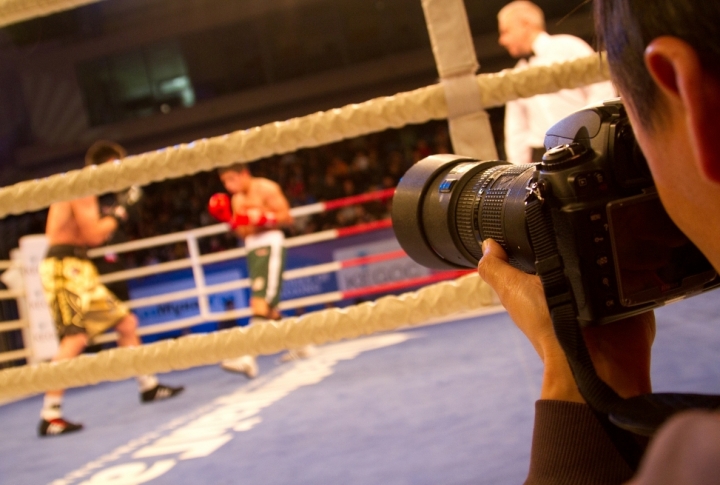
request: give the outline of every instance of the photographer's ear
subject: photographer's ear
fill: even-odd
[[[645,50],[645,60],[646,66],[666,101],[666,108],[670,111],[668,115],[679,118],[686,123],[692,147],[701,173],[711,181],[720,184],[720,117],[720,79],[703,68],[697,53],[694,48],[684,41],[675,37],[663,36],[653,40]]]

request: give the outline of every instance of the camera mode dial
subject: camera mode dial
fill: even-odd
[[[587,147],[579,143],[574,142],[569,144],[560,145],[550,149],[543,154],[541,165],[544,170],[553,171],[562,169],[582,163],[589,152]]]

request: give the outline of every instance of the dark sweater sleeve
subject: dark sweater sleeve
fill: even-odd
[[[633,472],[617,451],[591,410],[586,404],[549,400],[538,400],[536,404],[536,409],[529,474],[525,485],[611,485],[621,484],[631,479]]]

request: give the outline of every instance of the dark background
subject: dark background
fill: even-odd
[[[79,167],[85,148],[98,138],[110,138],[126,146],[132,154],[228,132],[425,86],[436,81],[437,77],[420,0],[236,0],[110,0],[0,28],[0,186]],[[497,43],[496,13],[506,2],[502,0],[470,0],[465,2],[482,72],[494,72],[515,64]],[[593,32],[589,5],[555,0],[538,0],[548,19],[549,32],[574,32],[592,43]]]

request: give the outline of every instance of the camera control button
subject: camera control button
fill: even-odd
[[[572,166],[581,164],[590,151],[586,146],[576,142],[568,144],[561,145],[551,148],[545,152],[542,158],[541,165],[546,170],[557,170]]]
[[[600,275],[599,279],[598,277],[598,282],[603,290],[614,290],[612,278],[610,275]]]
[[[592,173],[592,177],[595,183],[600,189],[606,189],[607,187],[605,174],[601,171],[597,171]]]
[[[588,176],[584,174],[580,174],[575,177],[575,183],[579,189],[584,189],[588,187],[590,183],[590,180]]]
[[[595,261],[596,265],[600,268],[605,268],[609,265],[610,261],[609,260],[609,256],[602,254],[596,256]]]
[[[596,224],[600,224],[604,222],[603,212],[596,210],[594,210],[589,213],[589,218],[590,222]]]

